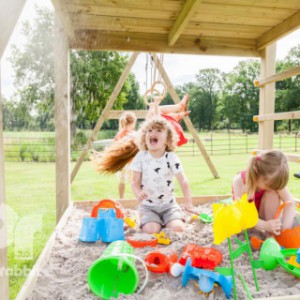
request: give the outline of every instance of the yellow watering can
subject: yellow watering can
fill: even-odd
[[[244,194],[240,200],[235,201],[231,204],[213,204],[213,210],[214,222],[213,226],[214,234],[214,244],[220,244],[227,238],[235,234],[239,233],[243,230],[254,227],[258,221],[258,214],[257,210],[253,201],[249,202],[248,199],[247,194]]]

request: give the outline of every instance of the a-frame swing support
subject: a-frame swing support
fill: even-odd
[[[134,52],[130,58],[113,91],[94,128],[91,135],[86,144],[71,174],[71,184],[76,176],[84,159],[90,148],[103,124],[106,119],[114,119],[119,118],[123,111],[115,111],[111,109],[126,79],[135,61],[139,54],[138,52]],[[192,123],[189,117],[187,116],[183,118],[186,125],[193,137],[199,149],[212,173],[215,178],[220,178],[213,164]],[[170,94],[172,98],[175,103],[179,103],[180,99],[173,86],[163,66],[159,60],[158,55],[154,53],[151,55],[157,69],[165,83]],[[138,118],[145,118],[148,110],[137,110],[132,112],[134,112]]]

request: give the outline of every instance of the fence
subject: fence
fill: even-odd
[[[38,162],[55,162],[55,140],[53,137],[41,138],[28,138],[4,137],[4,149],[5,161]],[[228,133],[229,134],[220,133],[200,134],[200,138],[208,154],[213,156],[216,155],[229,155],[249,153],[254,149],[258,148],[258,134],[236,134]],[[297,153],[300,149],[300,140],[295,133],[291,134],[281,133],[274,136],[274,149],[279,149],[288,153]],[[201,154],[193,139],[190,139],[187,144],[177,149],[177,153],[184,156],[196,156]],[[72,161],[76,161],[83,149],[84,145],[78,145],[72,147],[71,157]]]

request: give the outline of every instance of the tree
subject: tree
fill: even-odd
[[[229,128],[235,127],[240,128],[244,131],[247,129],[253,131],[257,129],[257,125],[252,121],[253,115],[258,114],[259,96],[259,89],[254,86],[253,81],[258,78],[259,72],[259,62],[256,60],[247,60],[239,63],[237,67],[234,68],[232,72],[228,73],[226,77],[226,82],[222,98],[222,111],[224,119],[228,119]]]

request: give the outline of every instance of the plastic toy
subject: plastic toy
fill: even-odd
[[[191,262],[191,258],[188,258],[188,259],[185,266],[184,271],[182,278],[182,285],[185,286],[187,285],[189,279],[193,279],[198,280],[199,289],[203,292],[206,293],[210,293],[213,289],[215,283],[218,283],[222,288],[227,298],[229,299],[230,297],[232,286],[232,277],[230,276],[226,276],[211,271],[199,269],[192,267]]]
[[[147,247],[148,246],[153,247],[157,245],[157,238],[152,235],[148,234],[135,234],[127,237],[126,240],[132,247],[137,248]]]
[[[194,215],[190,218],[192,218],[192,220],[196,220],[199,219],[204,223],[212,223],[213,221],[213,216],[211,215],[209,215],[205,213],[202,213],[198,215]]]
[[[126,217],[125,216],[124,221],[129,227],[134,228],[136,227],[136,222],[132,219],[128,217]]]
[[[97,212],[98,215],[97,218],[83,218],[82,226],[81,231],[79,236],[79,240],[83,242],[95,242],[101,240],[104,242],[111,242],[119,240],[124,240],[124,227],[123,220],[116,218],[116,213],[115,209],[98,209]]]
[[[235,280],[236,273],[234,269],[234,260],[244,253],[248,253],[256,288],[257,292],[259,290],[257,278],[255,270],[255,262],[254,262],[250,245],[247,229],[255,226],[258,221],[258,213],[253,201],[248,202],[247,194],[244,194],[239,201],[235,201],[231,204],[213,204],[213,208],[214,222],[213,226],[214,232],[214,243],[218,244],[223,242],[227,237],[228,246],[230,257],[230,268],[216,268],[220,273],[227,275],[231,274],[233,282],[234,299],[237,299],[236,284],[236,278]],[[244,231],[245,239],[244,243],[235,238],[238,245],[238,247],[233,251],[230,237],[235,234],[239,233],[243,230]],[[247,286],[242,274],[239,274],[245,290],[248,296],[251,297]]]
[[[112,200],[108,199],[102,199],[104,200],[100,200],[100,202],[96,205],[93,208],[91,213],[91,217],[96,218],[97,218],[98,214],[98,210],[101,208],[104,209],[111,208],[115,209],[116,213],[116,218],[124,218],[124,216],[122,212],[121,207],[119,204]]]
[[[135,292],[139,283],[139,277],[138,272],[135,266],[135,259],[139,260],[142,263],[146,270],[146,275],[144,283],[137,292],[138,294],[146,286],[148,279],[148,272],[144,263],[140,258],[134,256],[132,247],[124,241],[115,241],[107,247],[100,258],[93,263],[89,269],[87,279],[90,289],[94,294],[103,299],[110,299],[113,297],[118,298],[119,294],[131,294]]]
[[[295,228],[282,230],[280,234],[274,236],[275,239],[282,247],[287,248],[300,248],[300,226],[296,226]],[[281,213],[281,212],[284,208],[290,202],[283,202],[279,207],[274,217],[275,219],[279,217]]]
[[[274,238],[267,238],[264,242],[261,248],[260,253],[260,260],[255,262],[256,268],[260,268],[261,267],[266,270],[272,270],[279,266],[279,265],[285,270],[289,273],[299,278],[300,278],[300,268],[294,265],[287,262],[285,258],[292,257],[296,258],[296,260],[300,261],[300,249],[281,249],[280,245],[276,242]]]
[[[147,268],[150,271],[156,273],[162,273],[169,272],[172,265],[177,262],[178,258],[178,257],[176,253],[172,251],[166,252],[165,253],[161,251],[152,251],[147,254],[144,260]]]
[[[166,237],[165,233],[163,231],[159,233],[155,233],[153,234],[157,239],[157,243],[159,244],[168,245],[172,242],[171,241],[170,239]]]
[[[191,260],[191,265],[194,267],[200,268],[213,269],[221,263],[222,259],[222,253],[218,250],[213,248],[201,247],[195,244],[189,244],[184,247],[182,254],[179,260],[179,264],[185,265],[187,260],[190,258]]]
[[[250,240],[251,245],[253,249],[258,250],[260,249],[262,244],[263,244],[263,240],[262,240],[255,236],[252,236]]]

